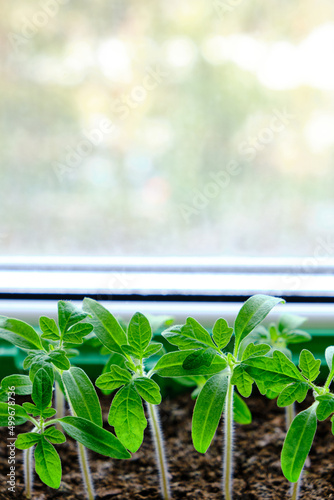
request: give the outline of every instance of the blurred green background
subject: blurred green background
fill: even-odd
[[[0,185],[0,255],[135,255],[296,256],[313,255],[318,239],[333,238],[334,136],[334,4],[328,1],[300,0],[247,1],[229,0],[94,0],[48,0],[42,1],[6,0],[2,6],[0,45],[2,75],[0,81]]]

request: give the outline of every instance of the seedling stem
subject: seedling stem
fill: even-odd
[[[61,418],[65,416],[65,399],[62,391],[58,382],[56,380],[55,385],[55,406],[57,418]],[[57,425],[58,430],[61,430],[61,426],[58,422]]]
[[[170,487],[168,477],[168,473],[167,464],[164,447],[163,441],[163,437],[161,429],[159,423],[159,416],[157,406],[150,403],[146,403],[147,408],[149,416],[149,420],[151,431],[155,446],[156,454],[157,461],[160,474],[160,485],[164,500],[171,500]]]
[[[225,500],[232,500],[232,460],[233,438],[233,394],[234,386],[230,382],[230,376],[229,378],[228,387],[227,391],[226,400],[225,412],[224,419],[224,432],[225,450],[224,454],[223,481],[223,490],[225,493]]]
[[[23,459],[24,461],[24,466],[25,488],[25,494],[27,499],[31,499],[32,489],[32,483],[33,479],[32,472],[32,464],[33,456],[32,458],[33,447],[30,448],[25,450],[24,451]]]
[[[85,447],[80,443],[78,443],[78,448],[79,460],[82,472],[83,479],[84,485],[88,500],[94,500],[95,497],[93,484],[89,466],[87,453]],[[66,395],[67,393],[67,398],[71,413],[73,416],[77,416],[73,408],[68,395],[67,391],[65,386]]]
[[[87,452],[86,448],[80,443],[78,443],[78,449],[79,459],[83,477],[88,500],[94,500],[95,497],[94,492],[93,484],[88,461]]]

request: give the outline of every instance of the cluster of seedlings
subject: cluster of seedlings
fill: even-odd
[[[161,343],[153,341],[152,327],[148,319],[141,313],[134,314],[126,328],[105,308],[93,299],[85,298],[82,311],[70,302],[59,301],[58,306],[58,321],[45,317],[40,317],[40,333],[23,321],[0,316],[0,338],[7,340],[25,352],[24,369],[29,370],[29,375],[9,375],[0,382],[0,426],[8,426],[10,430],[29,421],[32,429],[17,436],[15,447],[24,451],[25,489],[26,498],[31,498],[33,469],[45,484],[56,489],[60,486],[62,471],[60,458],[55,446],[65,443],[67,434],[77,442],[83,480],[88,500],[95,498],[86,449],[117,459],[127,459],[141,446],[147,424],[143,404],[145,403],[160,472],[161,497],[167,500],[172,498],[162,434],[159,423],[158,405],[161,401],[160,387],[152,377],[156,374],[162,377],[190,377],[198,385],[193,394],[196,399],[192,423],[192,438],[195,449],[204,454],[210,445],[222,416],[224,413],[223,495],[226,500],[232,500],[233,432],[234,423],[251,423],[250,411],[242,397],[249,398],[254,382],[262,395],[272,399],[276,397],[278,406],[286,408],[287,432],[281,455],[282,474],[292,483],[291,498],[297,500],[302,471],[313,441],[318,421],[331,417],[334,434],[334,394],[330,392],[330,385],[334,376],[334,346],[328,347],[324,353],[330,373],[323,385],[316,385],[321,363],[306,349],[301,350],[298,367],[293,363],[288,344],[306,341],[311,337],[300,328],[305,318],[284,314],[277,325],[273,324],[266,328],[260,324],[276,304],[284,301],[280,298],[256,294],[243,304],[232,328],[223,317],[216,321],[211,334],[193,318],[188,318],[185,324],[169,326],[162,334],[174,350],[166,353]],[[76,347],[92,336],[109,356],[108,363],[94,384],[106,394],[113,394],[107,422],[114,428],[115,434],[103,428],[101,407],[94,385],[82,369],[71,365],[71,358],[77,354]],[[310,389],[315,401],[305,410],[295,415],[294,403],[303,401]],[[29,401],[19,405],[14,403],[13,395],[29,396]],[[65,416],[65,400],[69,407],[72,416]]]

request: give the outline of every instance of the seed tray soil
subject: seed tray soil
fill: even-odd
[[[280,466],[280,453],[285,435],[284,426],[285,422],[284,409],[277,408],[275,401],[269,401],[262,397],[253,395],[248,401],[253,417],[251,425],[235,425],[234,492],[234,500],[278,500],[289,498],[289,484],[282,474]],[[223,441],[222,422],[211,446],[205,456],[194,451],[191,439],[191,420],[194,403],[187,393],[172,399],[165,399],[160,406],[160,418],[164,433],[168,458],[173,499],[211,500],[222,499],[221,486],[221,460]],[[147,427],[143,445],[129,460],[117,460],[103,457],[89,450],[90,463],[96,492],[96,499],[129,500],[161,500],[154,453],[149,429]],[[316,437],[304,471],[304,477],[300,498],[310,500],[334,499],[334,436],[332,435],[329,420],[318,424]],[[62,459],[63,474],[60,490],[54,490],[44,485],[35,474],[33,500],[57,499],[80,500],[85,498],[75,444],[69,437],[67,442],[57,447]],[[0,466],[0,499],[24,498],[22,452],[17,450],[16,490],[15,494],[8,492],[6,482],[9,469],[7,461],[7,430],[2,428],[1,433]],[[110,430],[107,420],[110,403],[110,397],[101,396],[105,427]],[[17,427],[17,433],[31,430],[28,425]],[[305,405],[299,405],[298,410],[304,409]]]

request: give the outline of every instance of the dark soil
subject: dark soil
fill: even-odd
[[[281,473],[280,462],[280,453],[285,434],[284,427],[284,409],[277,408],[275,402],[252,396],[248,402],[253,415],[253,423],[245,426],[236,425],[235,432],[234,485],[233,483],[234,499],[251,500],[288,499],[289,485]],[[165,437],[173,499],[213,500],[222,498],[221,483],[222,423],[208,452],[204,455],[197,453],[192,446],[191,437],[191,416],[194,403],[187,393],[172,400],[166,399],[161,405],[160,410],[161,422]],[[161,500],[154,453],[149,429],[147,429],[142,447],[128,460],[113,460],[89,451],[91,467],[97,499],[130,500]],[[310,500],[334,499],[334,438],[331,432],[330,421],[319,422],[315,441],[305,468],[300,498]],[[54,490],[45,486],[35,474],[33,500],[62,499],[82,500],[85,496],[74,442],[69,437],[65,444],[57,446],[63,463],[63,474],[60,490]],[[9,470],[6,444],[7,430],[1,429],[0,480],[0,499],[24,498],[24,492],[22,464],[22,452],[17,449],[16,494],[8,492],[6,482]],[[102,397],[104,417],[106,421],[109,408],[110,398]],[[16,430],[28,431],[30,427],[22,426]],[[105,428],[111,429],[106,422]]]

